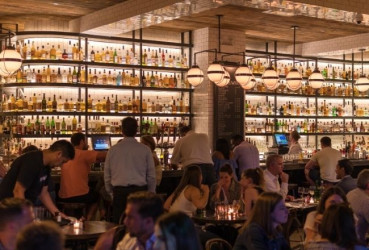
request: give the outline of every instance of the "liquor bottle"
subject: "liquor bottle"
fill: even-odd
[[[68,72],[67,79],[67,83],[72,83],[73,81],[73,76],[71,70],[71,69],[70,67]]]
[[[105,111],[108,113],[110,113],[111,105],[111,103],[108,95],[105,106]]]
[[[62,83],[63,82],[63,78],[60,70],[60,66],[58,69],[58,72],[56,78],[56,82],[58,83]]]
[[[113,58],[113,63],[118,63],[119,59],[118,60],[118,55],[116,49],[114,49]]]
[[[56,52],[56,58],[54,59],[58,60],[62,59],[62,54],[63,54],[60,47],[60,44],[58,44]]]
[[[51,81],[51,74],[50,65],[47,66],[46,75],[46,83],[50,83]]]
[[[56,58],[56,50],[53,44],[52,47],[50,50],[50,58],[51,60],[55,60]]]
[[[63,60],[67,60],[68,59],[68,55],[66,51],[66,50],[65,48],[62,54],[62,58]]]
[[[45,134],[48,135],[50,134],[51,127],[49,117],[47,117],[45,125]]]
[[[55,93],[53,98],[52,105],[52,111],[55,112],[57,111],[57,104],[56,97]]]
[[[73,116],[72,123],[72,131],[75,132],[77,131],[77,120],[75,116]]]
[[[51,120],[50,127],[50,132],[53,136],[55,134],[56,128],[54,117],[53,115]]]
[[[66,125],[65,118],[63,117],[61,125],[61,132],[62,134],[66,134]]]
[[[116,84],[117,86],[121,86],[122,84],[122,76],[121,72],[119,72],[116,78]]]
[[[77,83],[78,81],[78,77],[76,69],[76,67],[74,67],[72,77],[72,83]]]
[[[95,61],[95,52],[93,48],[93,47],[92,45],[92,49],[90,53],[90,61],[93,62]]]

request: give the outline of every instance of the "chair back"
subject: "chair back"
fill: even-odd
[[[207,241],[205,246],[205,250],[232,250],[232,245],[225,240],[220,238],[214,238]]]

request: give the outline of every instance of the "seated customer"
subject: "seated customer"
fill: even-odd
[[[4,250],[14,250],[16,246],[16,237],[20,230],[26,225],[33,222],[34,218],[34,215],[31,202],[27,200],[18,198],[7,198],[0,201],[0,249]]]
[[[325,212],[331,205],[343,203],[348,204],[346,196],[344,192],[339,188],[334,186],[327,189],[322,195],[319,203],[316,210],[311,212],[307,215],[304,227],[305,235],[305,242],[308,243],[311,241],[315,241],[320,239],[321,237],[318,230],[320,225],[322,221],[323,215]]]
[[[17,248],[15,249],[20,250],[64,250],[64,236],[62,231],[60,227],[56,223],[49,221],[42,221],[44,222],[33,223],[28,225],[18,234],[16,244]]]
[[[358,240],[355,231],[355,222],[352,209],[347,206],[347,204],[336,204],[331,206],[330,206],[324,214],[321,225],[320,231],[322,238],[317,241],[311,241],[307,246],[306,250],[327,249],[332,250],[349,249],[353,249],[357,250],[362,249],[367,249],[366,247],[358,245]]]
[[[358,176],[357,183],[357,188],[351,191],[347,194],[347,198],[357,218],[356,230],[360,243],[365,243],[366,239],[366,234],[369,228],[369,193],[369,169],[365,169],[360,172]]]
[[[271,192],[275,192],[280,193],[283,197],[285,199],[290,197],[287,197],[288,189],[288,182],[289,176],[287,173],[283,172],[283,159],[281,155],[269,155],[267,159],[266,160],[266,170],[264,170],[265,187],[265,191]],[[281,184],[279,183],[279,179],[281,179]]]
[[[158,220],[155,227],[155,234],[157,239],[155,243],[154,249],[163,250],[200,250],[201,248],[199,240],[193,223],[191,219],[185,214],[181,212],[172,212],[174,213],[163,214]]]
[[[275,249],[282,250],[290,248],[282,233],[281,224],[287,223],[288,215],[288,210],[285,206],[283,197],[279,194],[274,192],[264,192],[259,197],[249,219],[248,219],[236,241],[233,250]]]
[[[61,202],[80,203],[85,203],[89,205],[88,209],[87,220],[90,220],[97,210],[98,192],[89,188],[88,183],[89,179],[88,176],[91,169],[91,165],[96,162],[101,162],[105,160],[107,152],[103,151],[96,151],[88,150],[88,144],[85,135],[81,133],[74,133],[71,138],[71,142],[75,149],[75,155],[74,159],[69,161],[62,166],[61,171],[61,178],[59,194],[60,200]]]
[[[357,184],[357,180],[352,178],[351,174],[353,169],[349,159],[342,159],[344,160],[339,160],[337,165],[336,168],[337,179],[341,180],[335,185],[341,188],[345,193],[346,194],[350,191],[356,188]]]
[[[202,209],[206,207],[208,201],[209,195],[209,189],[207,185],[201,184],[202,180],[202,176],[200,168],[196,165],[191,165],[186,167],[180,182],[178,186],[172,194],[167,199],[164,204],[165,209],[171,212],[178,211],[182,211],[190,217],[192,217],[193,213],[198,209]]]
[[[240,200],[241,194],[241,187],[239,183],[233,178],[233,169],[229,164],[225,164],[220,168],[219,175],[219,181],[211,186],[210,197],[210,206],[213,210],[216,202],[222,202],[225,204],[231,204],[235,201]]]
[[[164,212],[161,198],[157,195],[146,191],[143,191],[130,194],[127,199],[127,206],[126,204],[124,223],[127,232],[123,239],[118,243],[117,250],[128,250],[149,249],[153,249],[153,246],[156,240],[154,233],[155,223],[159,216]]]
[[[244,210],[246,217],[249,217],[251,213],[251,210],[260,194],[264,192],[264,177],[263,172],[260,168],[257,168],[253,169],[248,169],[246,170],[242,173],[240,183],[243,189],[242,198],[245,205]]]

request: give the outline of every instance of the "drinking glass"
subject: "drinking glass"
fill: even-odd
[[[299,197],[303,199],[304,197],[303,198],[304,191],[304,187],[298,187],[298,191]]]

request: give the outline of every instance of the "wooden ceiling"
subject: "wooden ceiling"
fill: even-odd
[[[280,16],[263,13],[263,10],[237,6],[228,5],[216,9],[212,9],[198,14],[194,14],[190,16],[181,18],[155,26],[156,28],[160,28],[184,31],[197,29],[207,27],[217,27],[217,22],[216,15],[222,14],[221,27],[226,29],[230,29],[244,31],[247,38],[265,41],[277,41],[291,43],[293,40],[293,31],[289,28],[293,25],[297,25],[301,28],[297,31],[296,39],[298,43],[315,41],[341,37],[369,32],[369,27],[353,24],[326,20],[302,16],[292,16],[294,17]]]
[[[18,23],[20,31],[23,30],[25,22],[36,19],[43,20],[59,20],[68,21],[77,18],[103,8],[105,8],[127,0],[0,0],[0,23]]]

